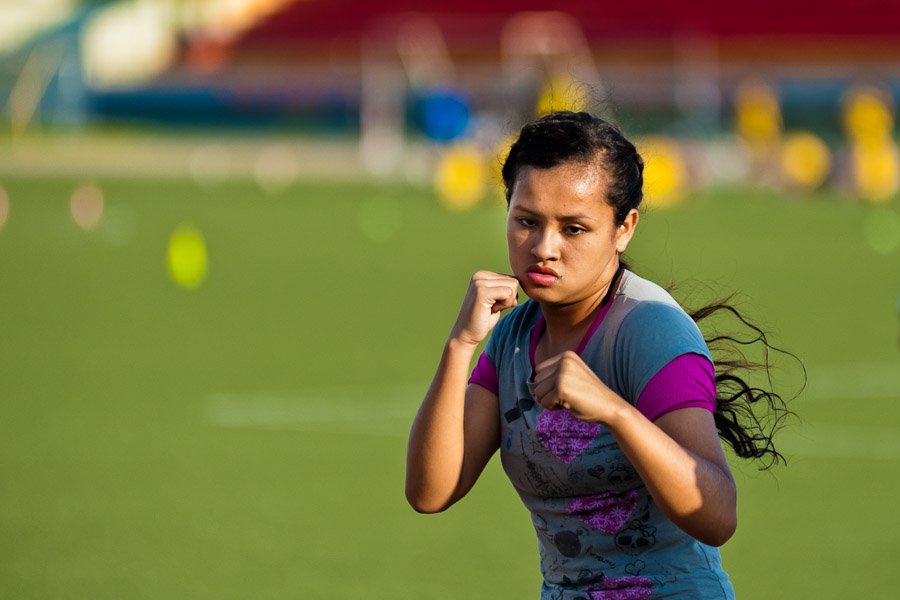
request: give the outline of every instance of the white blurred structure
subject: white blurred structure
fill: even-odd
[[[16,49],[34,36],[58,24],[68,18],[75,6],[75,0],[0,0],[0,55]]]
[[[147,80],[163,72],[174,61],[177,51],[177,40],[175,22],[175,7],[173,3],[154,0],[132,0],[114,4],[98,11],[84,28],[81,41],[84,70],[89,82],[96,85],[126,85]]]
[[[588,42],[578,21],[569,14],[557,11],[519,12],[507,20],[502,29],[500,41],[502,71],[507,93],[514,97],[524,88],[541,90],[535,112],[540,113],[559,109],[592,110],[604,118],[612,119],[612,108],[606,104],[605,92]]]
[[[426,16],[414,15],[379,24],[366,35],[361,43],[360,147],[363,163],[369,172],[378,175],[386,175],[395,172],[405,160],[404,145],[407,91],[411,89],[425,90],[453,84],[456,78],[456,72],[440,27]]]

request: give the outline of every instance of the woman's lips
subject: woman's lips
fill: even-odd
[[[551,269],[547,269],[538,267],[533,267],[528,269],[527,274],[528,277],[533,283],[544,286],[549,286],[556,282],[559,278],[558,274]]]

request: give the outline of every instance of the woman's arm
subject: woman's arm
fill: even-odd
[[[704,543],[719,547],[731,538],[737,527],[736,500],[736,487],[719,440],[712,412],[703,408],[685,408],[668,413],[651,422],[626,403],[631,410],[623,409],[608,426],[647,486],[654,499],[666,515],[684,531]]]
[[[581,420],[601,423],[609,429],[644,482],[656,502],[667,516],[684,531],[704,543],[717,546],[726,542],[736,530],[736,487],[719,441],[712,413],[703,408],[685,408],[668,413],[651,422],[635,408],[608,388],[574,352],[566,352],[546,361],[537,367],[536,398],[547,409],[567,408]]]
[[[419,513],[434,513],[446,510],[469,492],[499,445],[499,418],[496,395],[476,384],[468,385],[463,402],[458,402],[446,389],[433,391],[437,381],[432,386],[415,420],[410,436],[407,460],[406,496],[409,503]]]
[[[406,498],[417,512],[432,513],[446,510],[469,491],[499,445],[499,416],[496,395],[478,385],[467,385],[470,364],[477,347],[499,320],[501,311],[516,305],[517,280],[509,276],[480,271],[473,276],[457,321],[445,346],[435,375],[412,426],[408,443],[406,478]]]

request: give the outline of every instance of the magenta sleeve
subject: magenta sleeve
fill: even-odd
[[[638,410],[652,421],[663,415],[678,409],[690,407],[702,407],[714,412],[716,405],[716,392],[714,367],[706,357],[691,353],[678,356],[657,372],[643,390],[636,404]]]
[[[495,367],[486,353],[482,352],[468,382],[478,385],[499,396],[499,387],[497,373]]]

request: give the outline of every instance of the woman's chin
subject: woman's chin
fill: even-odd
[[[551,304],[557,304],[563,302],[564,298],[559,293],[559,291],[552,288],[533,285],[526,286],[523,286],[522,288],[526,296],[532,300],[540,303]]]

